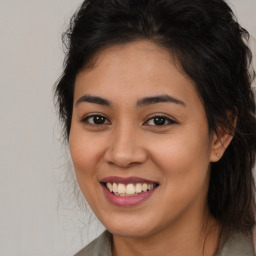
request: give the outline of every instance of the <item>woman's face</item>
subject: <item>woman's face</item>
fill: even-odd
[[[209,179],[209,162],[216,160],[216,155],[213,149],[213,143],[209,131],[204,107],[195,89],[194,83],[183,75],[168,52],[154,44],[146,41],[139,41],[123,45],[110,47],[99,54],[97,62],[94,68],[90,70],[82,70],[77,76],[75,84],[73,112],[69,143],[72,158],[78,182],[82,192],[95,214],[108,230],[117,235],[132,237],[145,237],[167,229],[201,220],[207,210],[206,202]]]

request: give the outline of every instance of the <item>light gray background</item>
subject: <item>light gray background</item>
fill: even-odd
[[[63,57],[61,39],[61,33],[65,30],[69,18],[81,2],[80,0],[12,0],[6,1],[0,0],[0,82],[1,86],[0,103],[0,166],[0,256],[60,256],[71,255],[99,233],[101,229],[94,221],[88,231],[86,227],[82,230],[83,222],[88,222],[88,218],[84,220],[80,213],[65,197],[72,201],[71,196],[61,193],[60,198],[57,194],[68,186],[63,177],[66,171],[66,151],[59,141],[60,136],[58,122],[52,101],[53,97],[52,86],[61,73]],[[256,38],[256,0],[229,0],[241,24]],[[256,47],[255,41],[251,41],[255,53]],[[63,198],[65,203],[58,206]]]

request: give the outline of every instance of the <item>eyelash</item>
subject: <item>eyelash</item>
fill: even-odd
[[[108,124],[109,122],[110,124],[109,120],[108,123],[98,124],[93,124],[88,122],[89,119],[92,118],[98,117],[100,118],[104,118],[106,122],[106,120],[108,120],[105,116],[98,114],[95,114],[87,116],[82,119],[82,122],[89,126],[96,127],[97,127]]]
[[[104,116],[99,114],[95,114],[93,115],[86,116],[86,117],[82,119],[82,120],[83,123],[87,123],[85,124],[92,127],[101,127],[101,126],[110,124],[110,121]],[[170,118],[160,114],[155,114],[147,119],[146,122],[142,123],[144,124],[157,118],[161,118],[165,120],[165,122],[164,124],[158,125],[147,125],[150,126],[155,126],[164,127],[169,125],[176,124],[177,122]],[[96,124],[89,123],[88,120],[91,118],[97,118],[95,117],[102,118],[106,121],[107,119],[108,123]],[[166,123],[167,121],[168,123],[167,125]]]
[[[170,118],[165,116],[165,115],[160,114],[156,114],[152,116],[147,119],[145,123],[144,121],[144,125],[146,122],[153,121],[155,120],[153,119],[160,118],[165,120],[165,123],[163,125],[150,125],[153,126],[161,126],[159,127],[168,126],[174,124],[178,123],[177,122]],[[168,123],[167,125],[166,123],[167,121]]]

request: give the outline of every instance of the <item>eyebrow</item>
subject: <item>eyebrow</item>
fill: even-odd
[[[97,104],[110,107],[113,105],[108,100],[97,96],[85,95],[84,95],[78,99],[76,103],[77,106],[79,103],[86,102]]]
[[[161,103],[169,103],[167,102],[173,103],[184,106],[186,106],[186,104],[182,101],[169,95],[160,95],[156,96],[152,96],[143,98],[137,101],[136,107],[142,107],[154,104]],[[83,96],[79,98],[76,102],[76,106],[77,105],[83,102],[87,102],[101,105],[105,106],[112,107],[112,105],[110,101],[101,97],[98,96],[84,95]]]
[[[166,94],[167,95],[163,95],[148,97],[144,98],[137,101],[137,105],[138,107],[142,107],[147,106],[152,104],[161,103],[169,102],[184,106],[185,107],[186,105],[182,100],[178,99]]]

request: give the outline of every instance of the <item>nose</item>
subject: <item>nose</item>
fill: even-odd
[[[132,129],[128,127],[124,127],[118,129],[114,132],[109,140],[109,145],[105,152],[105,161],[109,164],[115,165],[122,168],[127,168],[136,165],[144,163],[147,159],[147,155],[146,151],[143,147],[143,139],[139,133],[139,132]]]

